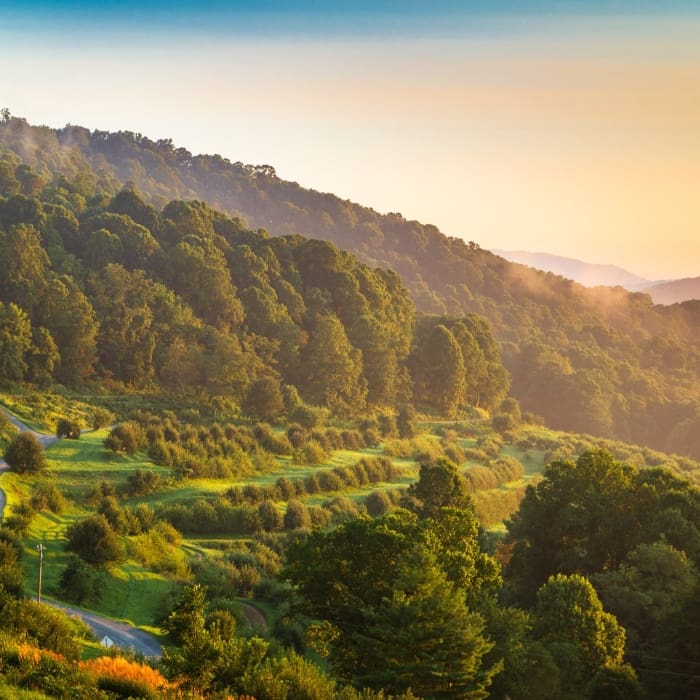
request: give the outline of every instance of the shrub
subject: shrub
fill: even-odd
[[[13,470],[19,473],[35,473],[44,469],[46,464],[43,447],[35,435],[28,432],[21,432],[12,440],[7,449],[4,456],[6,462]]]
[[[30,500],[31,507],[36,511],[48,510],[56,514],[62,513],[66,505],[66,501],[63,495],[53,482],[41,482],[34,486]]]
[[[12,514],[4,519],[3,526],[14,533],[18,536],[22,537],[26,534],[32,519],[35,513],[29,501],[23,501],[13,507]]]
[[[311,519],[308,508],[301,502],[297,500],[290,500],[287,505],[287,509],[284,516],[284,528],[288,530],[305,529],[311,527]]]
[[[363,438],[366,446],[371,447],[377,447],[381,440],[381,437],[379,433],[376,429],[370,428],[366,428],[363,432]]]
[[[137,469],[135,473],[127,476],[126,485],[126,490],[129,496],[141,496],[153,494],[160,488],[161,480],[158,474],[152,471]]]
[[[328,492],[341,490],[345,485],[342,479],[335,473],[331,471],[323,471],[318,474],[318,479],[321,490]]]
[[[400,407],[396,423],[400,439],[401,438],[410,438],[414,437],[417,431],[416,422],[416,413],[414,407],[409,404],[405,404]]]
[[[81,427],[78,422],[67,418],[62,418],[57,421],[56,436],[58,438],[79,439],[81,434]]]
[[[289,418],[292,423],[297,423],[307,429],[312,429],[319,425],[322,421],[323,417],[323,413],[321,409],[301,404],[295,407],[289,414]]]
[[[283,476],[278,478],[276,482],[276,487],[279,494],[280,499],[286,501],[290,499],[296,494],[296,490],[294,484],[286,477]]]
[[[323,447],[315,439],[311,439],[302,447],[293,451],[293,461],[298,464],[318,464],[326,460],[327,454]]]
[[[96,430],[109,425],[114,419],[114,415],[109,410],[99,407],[94,409],[92,417],[92,427]]]
[[[122,657],[102,657],[81,662],[80,667],[96,677],[99,689],[117,697],[154,699],[166,695],[170,685],[160,672],[148,666],[127,660]]]
[[[107,566],[124,560],[126,552],[124,544],[109,523],[106,517],[101,514],[97,514],[76,522],[67,529],[66,534],[68,541],[65,548],[77,554],[87,562],[99,566]]]
[[[104,585],[104,573],[91,566],[77,555],[71,555],[70,559],[59,580],[59,589],[64,599],[77,604],[90,603],[97,603],[101,602]]]
[[[293,448],[298,448],[302,446],[306,439],[306,431],[300,424],[296,423],[289,426],[287,433],[287,437]]]
[[[369,494],[365,500],[365,505],[368,513],[373,517],[378,517],[385,514],[391,509],[392,505],[391,499],[385,491],[381,490],[377,490]]]
[[[279,416],[284,410],[284,403],[279,381],[273,377],[268,376],[255,380],[250,386],[243,407],[244,411],[249,415],[266,421],[273,420]]]
[[[492,422],[492,426],[495,431],[502,434],[513,430],[516,426],[516,422],[512,415],[508,414],[500,414],[493,417]]]
[[[458,465],[462,464],[466,461],[466,457],[464,452],[458,445],[454,444],[449,444],[444,447],[444,453],[447,458],[451,461]]]
[[[394,437],[397,432],[397,423],[394,414],[384,413],[379,414],[377,419],[378,423],[378,428],[383,437],[388,438]]]
[[[120,452],[124,452],[129,455],[133,455],[146,446],[146,438],[142,427],[134,421],[127,421],[114,427],[104,441],[104,447],[116,453]]]
[[[268,532],[281,530],[284,523],[283,515],[272,500],[264,500],[258,507],[258,516],[264,530]]]

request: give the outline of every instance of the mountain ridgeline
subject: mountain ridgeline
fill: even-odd
[[[523,409],[542,416],[552,426],[627,440],[700,457],[700,301],[657,307],[648,295],[601,287],[589,289],[558,276],[510,263],[473,243],[446,236],[435,227],[377,211],[279,179],[272,167],[235,164],[219,156],[196,156],[166,140],[155,141],[130,132],[108,133],[71,126],[55,130],[10,117],[0,123],[0,190],[4,194],[2,226],[6,237],[13,231],[39,231],[54,307],[68,299],[99,318],[93,329],[100,365],[86,365],[77,357],[67,360],[58,328],[50,329],[49,308],[30,293],[35,311],[3,289],[2,301],[14,303],[31,315],[34,348],[51,336],[62,355],[55,377],[70,384],[67,367],[96,367],[104,374],[137,386],[153,381],[231,390],[221,376],[227,364],[213,360],[223,336],[235,345],[224,353],[240,362],[230,377],[248,377],[235,391],[244,397],[252,382],[269,375],[298,388],[307,400],[347,410],[364,404],[393,405],[410,399],[448,416],[462,402],[494,407],[506,392],[508,379],[499,368],[499,352]],[[119,355],[125,339],[114,336],[125,319],[104,320],[101,314],[125,314],[133,325],[131,345],[154,357],[153,367]],[[115,276],[151,290],[157,299],[141,314],[141,290],[116,306],[117,291],[98,287]],[[337,349],[335,369],[323,367],[327,375],[347,379],[346,391],[322,388],[331,386],[312,361],[329,355],[324,343]],[[440,362],[454,370],[459,390],[451,397],[433,383],[448,376]],[[138,323],[147,323],[155,335],[139,347]],[[413,334],[411,299],[421,317]],[[155,329],[166,323],[171,335],[158,336]],[[334,247],[350,251],[369,268]],[[298,236],[333,242],[332,246]]]

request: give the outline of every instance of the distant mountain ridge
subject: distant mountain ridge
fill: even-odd
[[[572,258],[542,252],[512,251],[492,249],[491,252],[510,261],[528,266],[542,271],[554,273],[588,287],[603,286],[620,286],[632,292],[643,292],[649,294],[655,304],[667,305],[700,299],[700,277],[669,280],[649,280],[616,265],[591,263]]]
[[[655,304],[669,305],[691,300],[700,300],[700,276],[693,278],[686,278],[668,281],[654,283],[649,286],[644,288],[644,292],[650,294]]]
[[[588,287],[599,286],[621,286],[631,291],[639,291],[655,283],[616,265],[591,263],[572,258],[547,253],[522,251],[510,251],[493,249],[492,252],[510,261],[526,265],[541,270],[558,274]]]

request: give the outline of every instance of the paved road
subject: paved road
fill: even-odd
[[[0,406],[0,412],[4,413],[11,423],[17,427],[20,432],[28,432],[34,435],[40,442],[45,449],[57,440],[56,436],[39,433],[35,431]],[[2,521],[4,508],[6,504],[6,497],[4,492],[0,487],[0,525]],[[4,471],[8,471],[9,467],[4,459],[0,458],[0,477]]]
[[[154,636],[127,623],[117,622],[101,616],[49,600],[43,599],[44,603],[78,617],[91,628],[98,640],[102,640],[107,635],[116,646],[126,649],[132,649],[143,654],[144,656],[160,658],[162,654],[162,647]]]
[[[6,499],[4,491],[0,487],[0,525],[2,522],[3,513],[6,503]],[[9,468],[3,459],[0,459],[0,477],[3,472],[8,470]]]

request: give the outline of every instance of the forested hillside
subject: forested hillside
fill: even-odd
[[[130,215],[113,204],[86,204],[97,190],[116,195],[126,181],[144,193],[162,220],[178,221],[174,209],[199,209],[200,205],[165,205],[172,199],[199,199],[231,215],[243,217],[251,228],[265,228],[274,236],[302,235],[327,240],[354,253],[370,266],[389,267],[399,274],[418,311],[460,318],[474,313],[486,315],[501,346],[503,360],[512,377],[512,391],[525,409],[541,415],[553,426],[620,438],[690,455],[700,456],[700,345],[700,301],[656,308],[647,295],[606,288],[587,289],[565,279],[507,262],[472,243],[443,235],[436,227],[405,220],[399,213],[381,215],[371,209],[279,179],[271,166],[249,166],[216,156],[195,156],[168,140],[152,141],[138,134],[95,132],[71,125],[59,130],[32,126],[9,115],[0,125],[0,144],[6,150],[0,178],[6,196],[14,192],[30,198],[51,188],[65,191],[61,205],[79,219],[80,236],[88,235],[94,242],[87,253],[84,237],[70,242],[70,232],[60,239],[69,257],[62,261],[55,251],[52,258],[56,271],[67,272],[82,291],[89,292],[85,275],[69,265],[79,259],[86,270],[111,259],[111,245],[124,249],[120,262],[129,273],[141,268],[144,257],[165,266],[150,278],[168,285],[167,273],[177,271],[178,260],[163,252],[188,245],[185,234],[173,234],[131,211],[133,221],[149,230],[159,249],[129,261],[134,249],[127,236],[98,218],[88,225],[89,216]],[[391,389],[382,388],[363,370],[368,400],[386,400],[385,391],[405,399],[403,364],[411,343],[405,338],[371,333],[360,343],[359,332],[334,297],[330,316],[322,309],[321,317],[338,317],[352,346],[370,356],[373,342],[377,367],[384,348],[397,364],[388,363]],[[306,251],[321,244],[302,244],[293,238],[279,244],[261,234],[247,233],[246,243],[257,258],[260,250]],[[267,353],[286,383],[306,366],[302,355],[268,348]],[[216,330],[239,323],[231,296],[224,289],[216,304],[229,316],[201,319]],[[315,304],[326,302],[302,295],[307,314],[301,326],[293,316],[293,302],[283,302],[293,325],[308,334]],[[263,305],[270,293],[258,285],[246,295],[233,274],[232,283],[241,288],[238,303]],[[190,279],[191,290],[174,289],[199,319],[199,282]],[[231,262],[231,254],[215,242],[229,235],[212,223],[211,254]],[[287,324],[287,320],[262,315],[247,330],[266,338],[259,325]],[[210,279],[207,265],[214,265],[205,246],[201,255],[203,279]],[[399,282],[385,272],[379,274],[389,295]],[[394,315],[385,329],[401,327],[401,319]],[[334,320],[325,322],[326,332],[333,335]],[[435,409],[442,410],[449,404],[437,399]],[[490,397],[478,391],[479,399],[487,405]],[[395,314],[393,302],[386,304],[387,314]],[[291,348],[307,346],[288,339]],[[121,369],[115,376],[131,382]],[[382,312],[369,302],[370,309],[381,317]],[[469,236],[478,239],[484,234],[475,230]],[[338,398],[350,406],[355,398]],[[280,298],[280,290],[265,280]],[[362,381],[355,390],[365,394]],[[281,277],[296,289],[293,279]],[[148,249],[150,239],[139,240]],[[225,225],[245,228],[236,222]]]
[[[303,401],[342,417],[356,416],[369,407],[397,407],[414,399],[427,409],[450,417],[466,404],[495,408],[507,394],[509,383],[487,320],[474,314],[414,321],[414,308],[400,279],[395,272],[370,268],[331,243],[294,236],[272,238],[198,202],[171,201],[159,212],[129,188],[110,197],[90,175],[46,181],[23,164],[1,160],[0,207],[0,381],[9,382],[136,390],[160,388],[172,393],[221,397],[263,420],[291,413]]]

